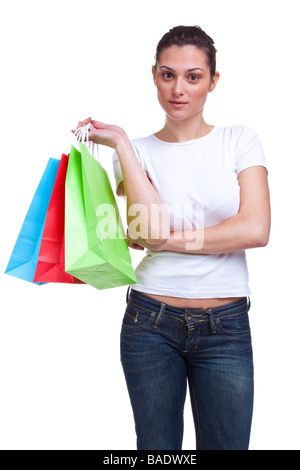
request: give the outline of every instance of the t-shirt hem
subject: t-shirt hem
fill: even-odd
[[[256,166],[261,166],[265,168],[268,174],[268,169],[266,164],[262,163],[257,163],[253,162],[255,163],[250,163],[240,166],[237,170],[237,174],[238,174],[242,171],[249,168]]]
[[[174,291],[161,289],[162,288],[149,288],[148,286],[144,286],[140,284],[134,284],[129,287],[134,290],[147,294],[160,295],[180,298],[195,299],[223,298],[240,297],[248,296],[252,293],[249,288],[237,290],[219,291],[191,291],[180,291],[180,295],[178,294],[178,290]]]

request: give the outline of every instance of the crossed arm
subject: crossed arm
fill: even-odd
[[[205,229],[200,233],[197,231],[171,232],[168,238],[155,245],[151,245],[151,240],[140,239],[136,240],[128,239],[129,245],[135,248],[146,248],[152,251],[172,251],[205,254],[218,254],[244,250],[250,248],[266,246],[269,239],[271,219],[270,202],[269,192],[266,169],[261,166],[254,166],[241,171],[238,176],[238,180],[240,188],[240,206],[238,214],[219,224]],[[201,243],[194,243],[199,239]],[[120,188],[119,193],[123,190]]]

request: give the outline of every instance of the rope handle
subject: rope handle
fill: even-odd
[[[83,126],[77,129],[72,136],[72,138],[71,142],[69,146],[73,143],[74,139],[74,137],[76,138],[76,142],[78,141],[84,144],[88,149],[93,156],[100,162],[99,145],[89,140],[89,131],[95,129],[93,125],[89,123],[85,126]]]

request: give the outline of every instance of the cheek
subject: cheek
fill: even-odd
[[[158,96],[165,97],[169,94],[169,89],[168,84],[164,83],[159,83],[155,86],[157,87],[157,92]]]
[[[163,110],[167,111],[167,99],[158,91],[157,90],[157,95],[158,101]]]
[[[208,92],[208,88],[205,86],[201,86],[197,87],[194,87],[191,91],[191,96],[196,100],[201,100],[206,99]]]
[[[170,90],[165,86],[157,86],[157,97],[159,102],[162,107],[168,102],[170,94]]]

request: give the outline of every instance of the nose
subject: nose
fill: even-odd
[[[178,78],[174,84],[174,87],[173,92],[175,97],[183,96],[184,94],[184,87],[183,82],[182,80]]]

